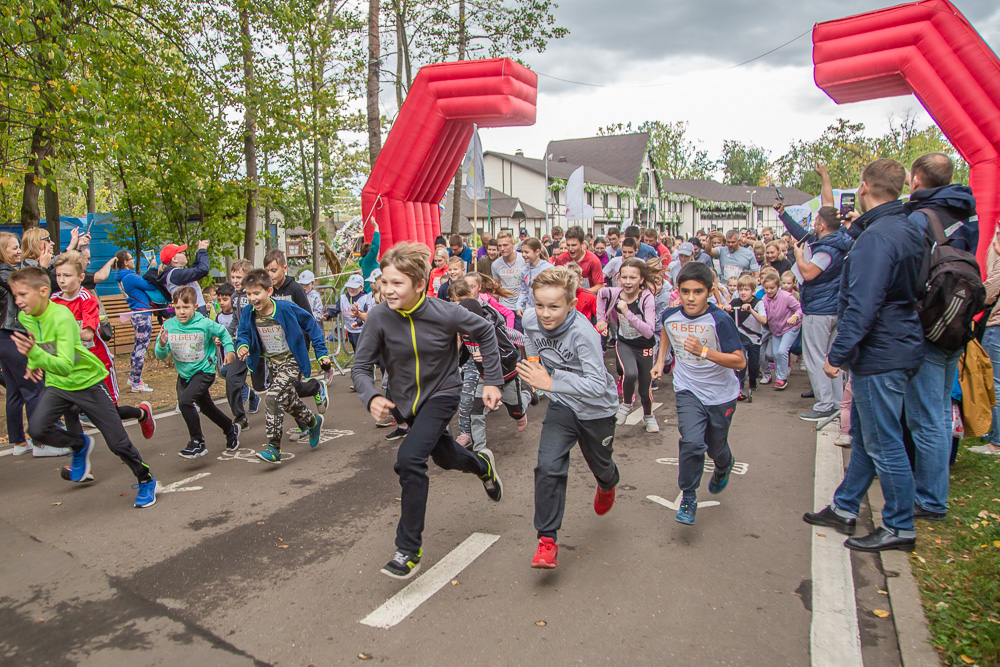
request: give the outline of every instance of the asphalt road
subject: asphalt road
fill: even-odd
[[[475,532],[500,538],[395,626],[384,630],[359,623],[406,586],[378,572],[392,554],[400,488],[392,468],[396,450],[349,390],[347,377],[333,381],[326,427],[329,439],[311,452],[307,444],[285,443],[286,459],[279,467],[253,461],[251,450],[263,444],[263,413],[253,415],[238,456],[224,454],[224,436],[204,419],[210,455],[192,462],[176,456],[188,438],[179,415],[160,419],[156,438],[145,442],[134,425],[128,429],[161,484],[174,488],[146,510],[133,509],[132,476],[99,441],[93,460],[96,481],[80,486],[60,480],[57,470],[67,460],[0,457],[0,483],[6,502],[0,533],[0,658],[4,664],[178,665],[325,665],[372,661],[406,664],[621,664],[808,665],[811,597],[810,533],[800,514],[812,508],[815,435],[796,415],[810,406],[800,396],[806,376],[796,371],[787,392],[760,389],[752,405],[739,404],[730,441],[745,474],[735,474],[723,495],[709,496],[705,477],[699,500],[721,503],[699,509],[695,527],[677,525],[670,509],[647,499],[648,494],[675,501],[677,466],[677,430],[669,379],[654,395],[662,433],[646,434],[641,425],[620,427],[614,445],[623,476],[614,510],[600,518],[591,509],[595,484],[577,449],[573,456],[557,570],[539,572],[528,567],[537,541],[532,525],[534,461],[546,400],[530,412],[528,429],[519,435],[503,409],[489,416],[491,444],[504,485],[503,502],[489,502],[477,478],[432,468],[423,565],[425,572]]]

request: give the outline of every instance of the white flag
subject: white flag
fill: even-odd
[[[463,171],[465,175],[466,193],[470,199],[482,199],[486,198],[483,151],[482,146],[478,133],[478,128],[474,126],[474,131],[463,162]]]
[[[566,219],[570,221],[579,221],[591,219],[595,218],[595,211],[590,205],[586,204],[584,185],[584,167],[581,166],[571,174],[567,182],[566,189]]]

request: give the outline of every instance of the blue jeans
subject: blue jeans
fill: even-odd
[[[789,353],[799,335],[799,329],[792,329],[780,335],[772,335],[769,340],[766,353],[767,357],[775,360],[775,371],[778,380],[786,380],[789,373]]]
[[[949,487],[949,461],[952,443],[951,395],[957,371],[958,360],[963,351],[946,352],[926,341],[924,363],[907,387],[904,400],[906,424],[911,433],[915,449],[915,503],[925,510],[942,514],[946,512]]]
[[[1000,326],[986,327],[982,342],[983,347],[988,354],[993,365],[994,381],[994,389],[1000,393]],[[990,435],[991,442],[995,445],[1000,446],[1000,407],[994,406],[992,409],[992,425]]]
[[[844,478],[834,494],[833,508],[841,515],[857,516],[861,502],[871,485],[877,470],[885,501],[882,516],[883,525],[898,537],[909,538],[915,536],[913,517],[914,495],[914,477],[904,448],[901,422],[904,398],[915,372],[898,370],[874,375],[852,375],[853,400],[851,416],[852,448],[850,462]]]

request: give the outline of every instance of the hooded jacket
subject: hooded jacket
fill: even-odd
[[[976,211],[976,202],[971,189],[965,185],[952,184],[932,189],[922,189],[912,193],[908,203],[904,204],[904,208],[910,220],[917,224],[921,231],[927,230],[927,218],[922,209],[933,208],[938,215],[947,235],[952,241],[952,246],[975,254],[978,246],[979,233],[978,218]]]
[[[272,300],[275,310],[270,316],[280,324],[286,335],[286,341],[290,352],[297,363],[301,372],[306,379],[311,376],[311,366],[304,337],[295,332],[305,332],[311,340],[317,361],[329,358],[323,332],[310,312],[303,310],[290,301]],[[257,315],[252,305],[246,305],[241,313],[235,345],[237,353],[242,348],[247,347],[250,353],[246,360],[246,366],[252,371],[256,370],[261,355],[262,345],[259,333],[256,326]]]
[[[923,360],[923,330],[915,308],[918,295],[918,285],[924,252],[921,231],[907,219],[902,202],[892,201],[878,206],[867,212],[857,220],[865,230],[858,238],[845,263],[840,286],[838,332],[828,356],[829,362],[836,367],[849,367],[854,374],[869,375],[896,370],[907,370],[919,367]]]

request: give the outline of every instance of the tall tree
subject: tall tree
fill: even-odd
[[[770,167],[769,152],[753,143],[745,143],[733,140],[725,140],[723,144],[722,155],[718,163],[719,168],[723,171],[723,183],[730,185],[736,185],[745,184],[753,186],[765,184]]]
[[[661,177],[671,179],[702,179],[711,178],[716,168],[716,163],[709,158],[708,151],[701,148],[699,143],[688,138],[688,121],[674,121],[666,122],[654,120],[642,122],[635,131],[631,123],[617,123],[600,128],[597,133],[601,136],[630,133],[634,131],[645,132],[649,133],[649,151],[655,167]]]
[[[245,100],[244,109],[244,147],[247,181],[246,224],[244,240],[243,256],[253,262],[255,258],[258,210],[257,200],[258,190],[257,156],[256,149],[256,105],[254,101],[254,56],[249,13],[246,2],[240,2],[238,8],[241,41],[240,46],[242,57]]]
[[[367,79],[367,115],[369,154],[369,162],[373,167],[381,148],[381,115],[379,111],[380,75],[379,6],[379,0],[369,0],[368,23],[368,56]]]

